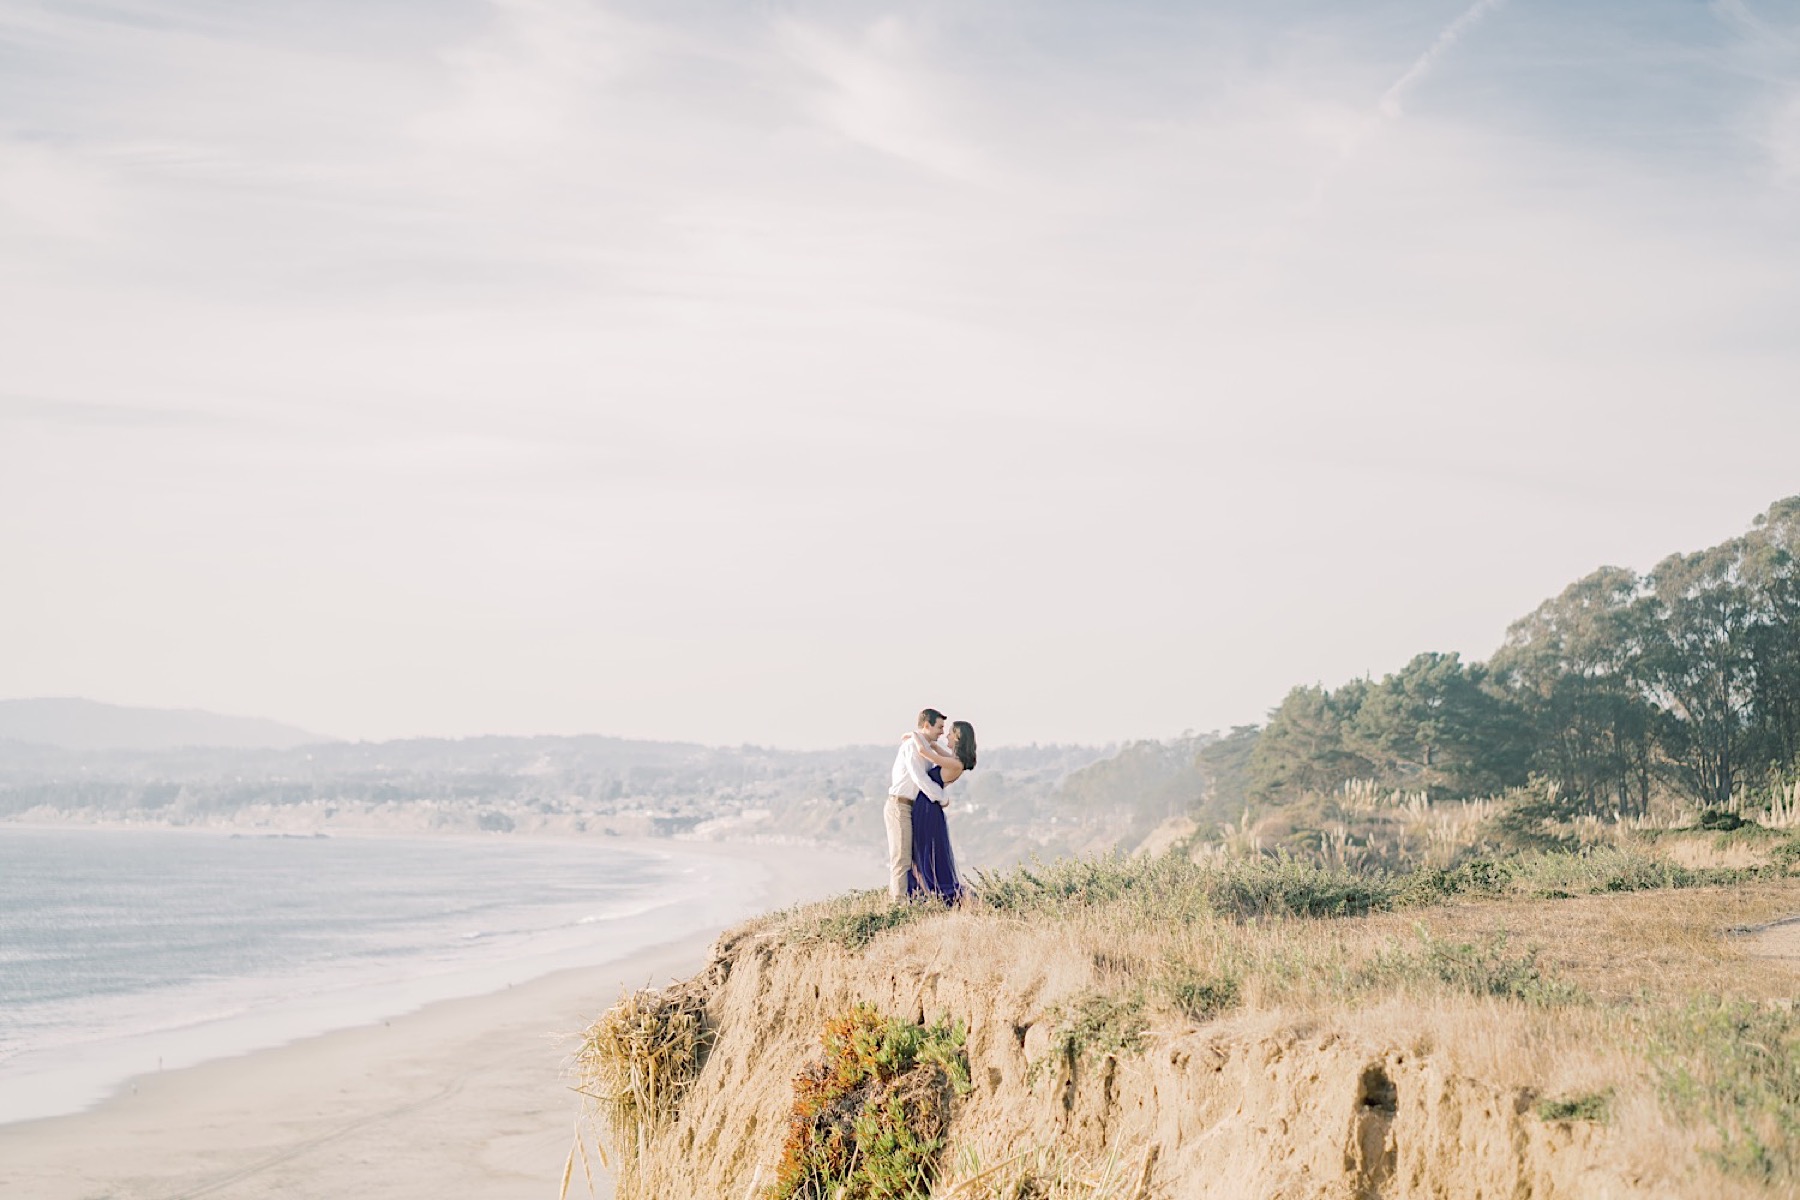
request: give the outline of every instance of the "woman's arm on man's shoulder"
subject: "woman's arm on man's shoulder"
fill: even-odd
[[[920,755],[941,768],[956,767],[960,772],[961,766],[960,761],[952,755],[946,754],[916,730],[906,735],[913,740]]]

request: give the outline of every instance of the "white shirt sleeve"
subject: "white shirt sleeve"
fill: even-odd
[[[916,793],[923,793],[942,808],[945,804],[945,795],[940,785],[930,778],[925,761],[912,744],[909,736],[908,743],[902,746],[906,763],[906,769],[911,781],[916,787]]]

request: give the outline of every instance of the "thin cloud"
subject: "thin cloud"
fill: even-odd
[[[454,80],[454,101],[421,120],[416,127],[424,137],[454,146],[506,149],[522,154],[542,151],[543,147],[592,139],[595,114],[590,99],[604,82],[618,76],[647,54],[652,38],[646,29],[593,6],[560,0],[490,0],[492,25],[471,41],[439,53]]]
[[[1800,43],[1791,31],[1778,27],[1754,13],[1743,0],[1715,0],[1710,11],[1740,35],[1737,68],[1766,88],[1761,102],[1754,104],[1746,117],[1745,132],[1748,141],[1762,153],[1774,183],[1783,188],[1800,188]]]
[[[1428,49],[1422,54],[1383,92],[1371,113],[1359,120],[1339,144],[1337,155],[1317,176],[1303,211],[1314,214],[1319,208],[1329,185],[1381,125],[1398,120],[1404,113],[1403,100],[1433,69],[1441,58],[1489,11],[1499,6],[1504,0],[1477,0],[1474,4],[1443,30]]]
[[[1503,0],[1477,0],[1472,6],[1442,31],[1431,47],[1416,60],[1383,94],[1377,106],[1379,114],[1386,119],[1396,119],[1403,114],[1402,102],[1407,92],[1413,89],[1433,68],[1439,59],[1466,34],[1468,30],[1488,12],[1500,6]]]
[[[1723,20],[1760,41],[1777,45],[1788,50],[1795,49],[1794,39],[1760,18],[1741,0],[1715,0],[1710,9]]]
[[[781,19],[775,27],[776,45],[795,64],[828,86],[814,98],[813,112],[842,136],[926,171],[964,181],[984,180],[989,173],[985,157],[976,147],[946,129],[948,122],[938,116],[934,93],[917,64],[909,62],[917,40],[914,33],[895,17],[887,17],[873,24],[857,42],[841,38],[818,26],[792,18]]]

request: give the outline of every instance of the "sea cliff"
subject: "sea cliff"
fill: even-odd
[[[1177,853],[1136,861],[1088,860],[985,876],[978,897],[957,911],[888,905],[874,893],[764,916],[723,935],[697,977],[629,1000],[643,1047],[656,1044],[657,1013],[686,1014],[686,1050],[653,1064],[597,1036],[621,1009],[595,1023],[582,1064],[599,1104],[596,1132],[619,1174],[619,1197],[1700,1197],[1791,1195],[1798,1165],[1791,1092],[1800,1075],[1791,963],[1760,955],[1754,930],[1800,909],[1800,881],[1779,860],[1739,869],[1693,870],[1639,850],[1524,858],[1401,877],[1272,862],[1197,864]],[[940,1111],[902,1096],[902,1071],[924,1071],[931,1029],[952,1030],[956,1061],[935,1076],[943,1119],[897,1138],[875,1109],[905,1115]],[[913,1030],[914,1058],[880,1067],[889,1050],[879,1031],[864,1038],[867,1079],[858,1084],[845,1064],[858,1053],[844,1032],[860,1012],[868,1029]]]

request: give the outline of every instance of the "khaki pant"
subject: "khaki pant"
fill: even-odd
[[[890,895],[893,900],[903,900],[907,894],[907,879],[911,872],[912,846],[912,801],[889,796],[884,807],[884,821],[887,833]]]

